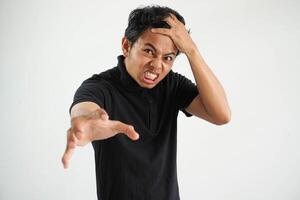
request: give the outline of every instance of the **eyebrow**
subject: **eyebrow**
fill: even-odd
[[[145,46],[147,45],[154,49],[154,51],[157,51],[153,44],[149,43],[146,43]],[[172,55],[176,56],[177,55],[173,52],[172,52],[165,54],[165,56],[168,55]]]

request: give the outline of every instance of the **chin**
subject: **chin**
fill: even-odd
[[[157,84],[153,85],[149,85],[143,84],[145,85],[139,85],[142,87],[147,89],[151,89],[155,87]]]
[[[155,87],[158,83],[154,84],[148,84],[141,82],[137,83],[141,86],[140,87],[147,89],[151,89]]]

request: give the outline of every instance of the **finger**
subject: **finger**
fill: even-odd
[[[108,114],[106,113],[102,113],[101,115],[101,119],[104,120],[108,120],[109,118]]]
[[[163,19],[163,21],[165,21],[171,28],[174,27],[175,23],[175,19],[171,16],[173,15],[170,15]]]
[[[75,146],[77,145],[73,144],[70,144],[69,142],[68,149],[67,147],[62,158],[62,162],[65,169],[68,168],[69,164],[69,162],[74,152]]]
[[[183,26],[181,25],[185,26],[185,24],[178,19],[173,13],[169,13],[169,16],[163,20],[165,21],[172,27],[170,28],[175,28],[179,26]]]
[[[172,13],[168,13],[170,14],[162,20],[164,21],[170,25],[172,29],[173,28],[176,27],[177,24],[182,22],[178,20],[176,16]]]
[[[135,131],[133,126],[125,124],[119,121],[112,121],[113,125],[113,131],[116,133],[122,133],[126,134],[129,138],[133,140],[137,140],[139,138],[139,134]]]
[[[174,20],[174,21],[178,21],[177,17],[172,13],[169,13],[170,18]]]
[[[171,36],[171,30],[166,28],[153,28],[152,27],[151,32],[156,33],[163,34],[164,35]]]
[[[64,154],[62,158],[62,162],[64,166],[65,169],[68,168],[69,161],[70,159],[73,154],[74,150],[76,146],[76,141],[77,143],[76,139],[72,133],[71,129],[69,129],[68,132],[67,136],[68,140],[67,138],[67,143],[66,148]]]
[[[76,134],[75,135],[76,139],[81,140],[82,140],[84,136],[82,132],[78,131],[74,133]]]
[[[62,158],[63,167],[66,169],[67,169],[69,165],[69,161],[72,155],[74,150],[70,150],[69,148],[68,152],[65,152]]]
[[[133,126],[129,125],[128,127],[127,134],[132,140],[136,140],[139,139],[139,135],[135,130]]]

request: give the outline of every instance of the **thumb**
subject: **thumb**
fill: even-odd
[[[118,133],[122,133],[128,136],[129,138],[133,140],[137,140],[139,138],[139,134],[135,131],[133,126],[129,125],[126,124],[119,121],[112,121],[113,124],[112,127],[113,132],[117,134]]]

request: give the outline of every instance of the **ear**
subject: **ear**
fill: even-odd
[[[122,49],[124,57],[126,57],[130,54],[129,53],[131,47],[131,44],[125,36],[122,38]]]

